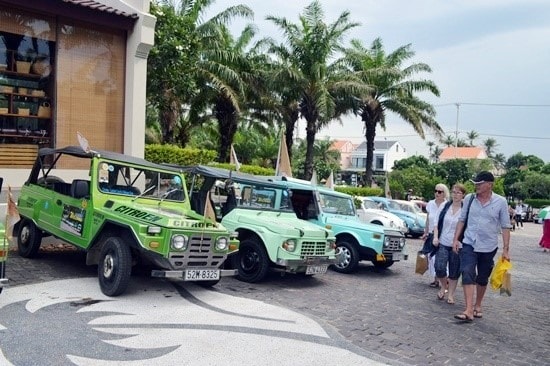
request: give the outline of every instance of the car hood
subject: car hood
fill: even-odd
[[[337,232],[341,231],[341,229],[348,229],[352,231],[362,230],[370,232],[383,234],[385,231],[383,226],[365,223],[361,221],[354,216],[328,216],[325,220],[326,224],[331,226],[334,231]]]
[[[264,211],[234,210],[224,218],[223,222],[236,220],[236,225],[242,224],[257,227],[263,227],[273,232],[287,235],[287,236],[311,238],[325,240],[330,237],[333,237],[332,233],[324,228],[319,226],[297,218],[294,213],[288,213]],[[239,211],[240,213],[236,215]]]

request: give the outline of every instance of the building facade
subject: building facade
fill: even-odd
[[[6,183],[17,188],[26,176],[38,148],[77,145],[77,131],[86,138],[93,149],[109,150],[142,157],[144,152],[147,58],[154,41],[155,18],[149,14],[149,0],[25,0],[0,0],[0,156],[0,167]],[[56,166],[56,175],[63,176],[66,170],[87,172],[88,167],[72,166]]]
[[[388,141],[384,140],[382,141],[374,141],[373,171],[381,173],[391,171],[395,161],[407,158],[408,154],[403,146],[398,141]],[[366,142],[362,142],[351,154],[351,166],[347,169],[348,171],[363,172],[366,170],[366,157],[367,153]]]

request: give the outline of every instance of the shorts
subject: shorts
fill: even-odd
[[[439,245],[438,250],[435,257],[435,265],[436,277],[443,278],[447,276],[447,266],[448,268],[448,275],[449,279],[453,280],[457,280],[460,275],[460,260],[459,255],[452,250],[452,247],[445,246],[443,245]]]
[[[498,248],[497,248],[491,252],[485,253],[479,252],[475,252],[472,245],[467,244],[463,244],[463,246],[459,253],[460,261],[460,271],[462,275],[462,285],[471,285],[476,284],[482,286],[487,286],[490,274],[491,274],[494,264],[494,257]]]

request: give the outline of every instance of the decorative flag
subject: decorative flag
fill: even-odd
[[[77,138],[80,146],[84,152],[88,153],[91,151],[90,146],[88,141],[81,133],[77,131]]]
[[[310,180],[311,185],[316,185],[318,184],[317,179],[317,175],[315,170],[313,170],[313,172],[312,176],[311,181]]]
[[[329,176],[326,181],[325,186],[332,190],[334,190],[334,183],[333,172],[331,169],[331,172]]]
[[[292,177],[292,173],[291,166],[284,134],[282,134],[281,137],[278,154],[277,160],[276,171],[276,176],[281,176]]]
[[[17,206],[13,198],[10,185],[8,188],[8,200],[7,204],[6,227],[6,236],[9,242],[12,242],[13,236],[13,229],[15,225],[20,219],[20,217]]]
[[[391,199],[392,197],[389,185],[389,182],[387,174],[386,173],[385,180],[385,196],[386,198]]]
[[[216,222],[216,215],[213,207],[211,203],[210,196],[210,192],[208,192],[206,198],[205,208],[204,213],[204,217],[209,219],[213,221],[214,222]]]
[[[239,171],[241,166],[241,165],[238,160],[237,157],[236,153],[234,149],[233,144],[231,144],[230,157],[230,164],[234,164],[236,168],[236,171]]]

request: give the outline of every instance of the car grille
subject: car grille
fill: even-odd
[[[402,251],[402,248],[400,248],[400,242],[401,238],[399,237],[390,237],[390,242],[389,246],[384,248],[383,251],[384,254],[389,253]]]
[[[303,257],[310,256],[321,256],[326,255],[326,242],[322,241],[320,242],[302,242],[300,255]]]
[[[221,265],[226,258],[226,254],[214,254],[212,251],[212,238],[208,236],[195,236],[190,238],[188,249],[184,252],[171,252],[169,255],[169,259],[174,269],[180,269],[188,267],[217,267]]]

